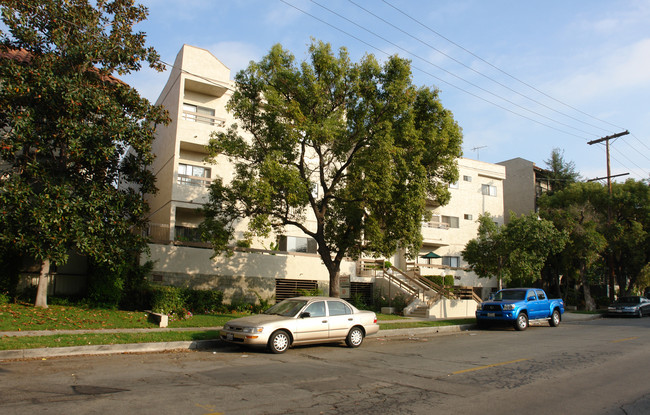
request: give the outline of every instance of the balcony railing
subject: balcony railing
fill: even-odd
[[[202,177],[186,175],[182,174],[178,174],[177,180],[177,184],[182,185],[201,187],[205,187],[205,188],[209,187],[211,183],[211,179]]]
[[[200,123],[217,126],[220,127],[224,127],[226,123],[225,119],[206,114],[202,114],[194,111],[183,110],[182,114],[182,118],[185,120]]]
[[[450,227],[451,226],[447,223],[443,222],[434,222],[430,221],[432,222],[422,222],[422,227],[426,228],[443,229],[449,229]]]

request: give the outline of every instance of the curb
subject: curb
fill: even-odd
[[[50,348],[21,349],[0,351],[0,361],[54,357],[61,357],[87,355],[100,355],[130,353],[138,353],[159,352],[177,350],[195,350],[216,348],[223,343],[219,340],[202,340],[198,341],[159,342],[149,343],[137,343],[106,345],[81,346]]]
[[[78,346],[70,347],[22,349],[0,351],[0,361],[86,355],[106,355],[111,354],[160,352],[178,350],[196,350],[215,349],[227,345],[219,339],[209,340],[166,342],[140,343],[133,343],[109,345]],[[414,337],[426,335],[445,334],[456,333],[476,328],[475,324],[447,326],[381,330],[371,337],[379,339],[389,337]],[[594,315],[574,315],[568,318],[563,318],[563,323],[578,321],[585,321],[598,319],[603,317],[596,314]],[[170,329],[142,329],[142,331],[167,331]],[[117,333],[121,330],[113,330]],[[187,328],[191,330],[197,328]]]
[[[211,340],[141,343],[135,343],[108,345],[101,345],[45,348],[21,349],[0,351],[0,361],[44,358],[89,355],[101,355],[131,353],[147,353],[180,350],[195,350],[214,349],[227,345],[223,341],[216,339]],[[411,337],[419,335],[426,335],[461,332],[475,328],[474,324],[463,325],[382,330],[381,330],[371,338],[400,337]]]

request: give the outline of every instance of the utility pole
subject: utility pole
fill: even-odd
[[[612,215],[611,209],[612,195],[611,177],[615,177],[611,175],[610,161],[609,140],[614,139],[629,134],[628,129],[626,131],[608,136],[595,140],[589,141],[587,144],[591,145],[605,141],[606,145],[607,182],[608,184],[608,208],[607,223],[608,229],[611,229]],[[613,301],[615,297],[615,275],[614,270],[613,255],[610,248],[607,257],[609,276],[608,275],[609,284],[609,298]]]

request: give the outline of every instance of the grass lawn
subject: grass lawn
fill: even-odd
[[[63,306],[53,305],[46,309],[35,308],[32,304],[0,304],[0,331],[78,330],[136,328],[142,329],[159,327],[149,320],[147,313],[128,311],[84,308],[75,306]],[[170,321],[169,328],[204,328],[204,330],[164,331],[128,333],[100,333],[58,334],[42,336],[4,336],[0,335],[0,350],[9,350],[33,348],[137,343],[206,340],[219,338],[217,328],[223,326],[228,320],[244,316],[244,314],[219,314],[217,315],[194,315],[190,319]],[[380,330],[419,327],[430,327],[473,323],[475,319],[430,321],[405,321],[404,317],[395,315],[377,314],[378,320],[384,321],[380,324]]]

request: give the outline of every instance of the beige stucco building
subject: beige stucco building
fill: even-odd
[[[287,228],[286,233],[256,240],[250,248],[236,250],[233,256],[217,255],[208,247],[198,243],[197,227],[202,221],[200,207],[207,201],[208,185],[217,176],[227,181],[233,170],[227,159],[219,157],[214,164],[205,161],[210,134],[236,122],[225,107],[234,90],[229,69],[207,50],[185,45],[178,54],[168,80],[156,103],[166,106],[172,120],[169,126],[159,128],[153,149],[156,159],[153,168],[159,190],[155,196],[146,195],[151,211],[150,222],[151,252],[148,258],[155,262],[154,280],[168,284],[223,290],[227,299],[242,296],[252,300],[257,296],[282,298],[301,289],[319,288],[327,292],[329,283],[327,271],[315,251],[315,242],[298,230]],[[376,269],[369,273],[368,261],[347,260],[342,263],[341,274],[346,285],[342,290],[343,295],[378,289],[377,278],[392,286],[409,285],[408,280],[428,275],[454,275],[455,286],[478,287],[479,295],[497,285],[493,280],[481,279],[467,270],[461,254],[467,241],[476,237],[478,215],[488,212],[503,224],[503,186],[506,168],[502,166],[468,159],[461,157],[458,161],[460,176],[458,183],[450,185],[451,201],[447,206],[430,205],[433,219],[422,224],[424,241],[421,256],[433,251],[439,258],[406,258],[402,251],[387,259],[395,266],[394,274],[378,276]],[[419,298],[433,306],[431,296],[426,300],[427,287],[411,281],[412,289],[393,287],[393,293],[403,289],[410,298]],[[237,230],[244,233],[246,224],[239,223]],[[270,249],[277,242],[279,250]]]
[[[526,215],[532,212],[538,212],[537,199],[541,194],[551,189],[552,184],[549,178],[550,171],[540,168],[530,161],[522,158],[515,158],[498,163],[506,168],[507,177],[504,182],[504,201],[505,223],[508,223],[511,212],[517,215]]]

